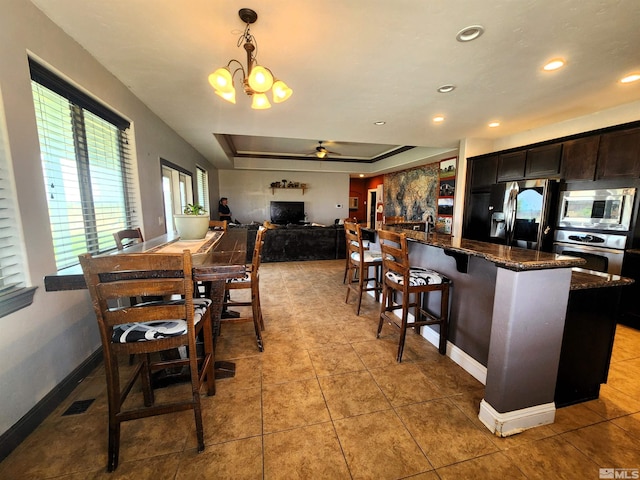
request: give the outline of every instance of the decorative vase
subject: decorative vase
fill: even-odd
[[[207,232],[209,228],[209,215],[198,215],[174,214],[174,220],[175,226],[179,236],[183,240],[196,240],[205,238]]]

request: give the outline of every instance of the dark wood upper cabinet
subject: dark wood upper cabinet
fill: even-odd
[[[600,142],[600,135],[596,135],[563,142],[562,153],[562,172],[561,176],[565,181],[580,180],[595,180],[597,157],[598,159],[598,150]]]
[[[513,152],[499,155],[498,162],[497,182],[516,180],[524,179],[527,150],[524,150]]]
[[[525,178],[544,178],[558,176],[560,172],[562,144],[558,143],[534,148],[527,150],[526,157],[526,161]]]
[[[597,165],[597,179],[613,179],[625,177],[631,177],[636,178],[640,177],[640,128],[605,133],[601,135]]]
[[[471,189],[481,189],[485,187],[488,187],[496,183],[498,160],[497,154],[492,156],[475,158],[472,163]]]

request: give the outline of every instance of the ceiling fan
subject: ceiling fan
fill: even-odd
[[[306,155],[314,155],[318,158],[324,158],[328,156],[329,155],[335,155],[340,156],[341,154],[340,153],[331,151],[322,145],[323,143],[322,141],[318,141],[319,145],[315,148],[315,151],[308,154]]]

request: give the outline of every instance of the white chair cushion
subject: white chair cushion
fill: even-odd
[[[419,286],[424,285],[439,284],[443,283],[443,276],[437,272],[428,269],[417,267],[411,267],[409,277],[409,286]],[[390,271],[386,273],[386,278],[395,283],[402,285],[404,282],[403,276],[394,272]]]
[[[245,272],[243,276],[229,279],[226,280],[227,283],[249,283],[251,279],[251,274],[252,266],[250,265],[245,265]]]
[[[370,248],[370,241],[368,240],[364,240],[363,238],[362,243],[362,245],[365,250]],[[350,242],[353,245],[358,246],[358,242],[354,240]]]
[[[368,250],[364,252],[364,263],[377,262],[382,262],[382,256],[381,252],[374,252]],[[357,252],[353,252],[350,258],[356,262],[360,262],[360,254]]]
[[[125,343],[154,340],[171,337],[185,335],[188,329],[186,320],[181,319],[166,320],[121,324],[114,327],[112,337],[113,343]],[[194,298],[194,324],[198,323],[212,302],[210,299],[202,298]],[[183,299],[164,302],[160,301],[148,302],[136,305],[136,307],[142,307],[163,304],[184,304]]]

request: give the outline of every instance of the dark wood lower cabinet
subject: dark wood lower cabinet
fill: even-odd
[[[612,351],[622,289],[627,287],[609,287],[570,291],[569,301],[565,325],[555,393],[555,403],[558,408],[598,398],[601,383],[606,383]]]

